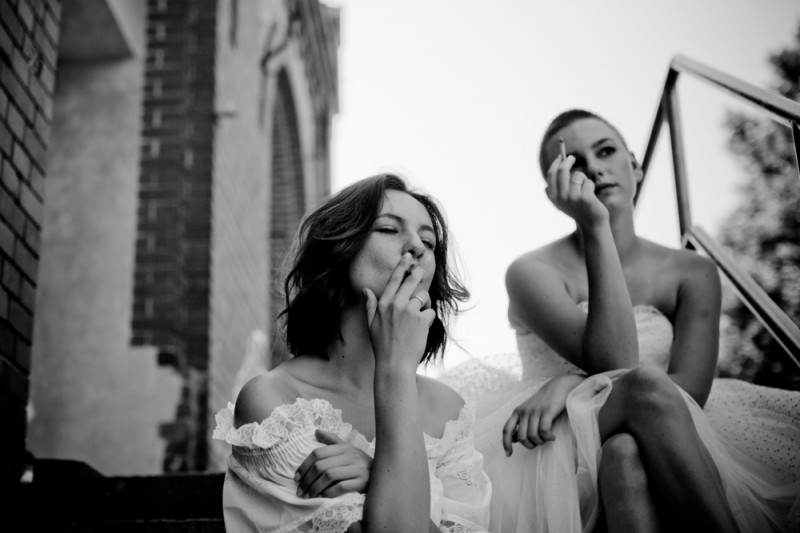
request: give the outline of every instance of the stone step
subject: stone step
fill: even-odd
[[[225,533],[225,527],[222,519],[191,519],[189,520],[143,520],[111,521],[88,523],[75,523],[63,526],[63,529],[56,530],[60,533],[106,533],[110,532],[119,533]]]
[[[82,462],[59,460],[36,460],[33,465],[32,482],[22,484],[19,496],[19,504],[13,507],[20,523],[34,523],[49,531],[129,531],[133,532],[158,531],[199,532],[224,531],[221,503],[224,473],[173,474],[156,476],[104,476]]]

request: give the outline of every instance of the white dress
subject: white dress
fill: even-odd
[[[216,414],[217,425],[213,436],[232,445],[223,490],[223,511],[227,533],[248,532],[296,532],[344,533],[351,524],[361,520],[365,495],[360,493],[349,493],[333,498],[301,498],[296,495],[298,485],[293,477],[298,467],[315,448],[322,446],[315,438],[316,428],[333,433],[369,455],[374,456],[376,440],[370,441],[341,418],[341,410],[334,408],[327,400],[298,398],[294,403],[277,407],[262,423],[250,423],[237,428],[233,426],[233,403]],[[474,410],[466,404],[456,420],[448,421],[440,439],[424,435],[429,469],[431,493],[431,520],[447,533],[467,533],[485,531],[488,525],[492,486],[483,469],[483,456],[475,450],[473,442]]]
[[[467,400],[480,398],[476,413],[475,445],[485,458],[485,468],[492,481],[493,491],[490,530],[497,532],[577,533],[592,531],[599,515],[597,476],[601,445],[597,417],[616,380],[625,370],[606,372],[588,378],[569,394],[566,415],[558,418],[553,429],[556,440],[530,450],[515,443],[513,456],[507,458],[501,444],[502,429],[513,409],[533,394],[552,377],[567,373],[585,375],[581,370],[560,356],[531,331],[512,318],[512,326],[516,329],[519,354],[504,354],[464,363],[438,378],[458,390]],[[767,388],[732,379],[715,379],[705,412],[682,390],[700,436],[713,457],[725,485],[727,498],[743,532],[758,533],[783,529],[800,530],[800,393]],[[636,306],[634,310],[640,347],[640,365],[655,365],[666,371],[673,338],[672,323],[652,306]]]

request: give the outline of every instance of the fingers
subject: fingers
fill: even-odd
[[[555,440],[555,436],[552,431],[553,416],[550,412],[537,410],[524,410],[516,411],[510,416],[503,429],[502,438],[502,444],[507,456],[513,455],[513,443],[515,440],[530,450],[536,447]]]
[[[571,184],[572,174],[571,170],[575,162],[575,157],[571,155],[563,159],[560,155],[554,159],[549,168],[547,174],[547,195],[551,202],[558,204],[559,201],[565,201],[575,189]],[[586,180],[585,175],[581,174]]]
[[[509,418],[504,426],[502,433],[502,443],[507,456],[511,456],[513,452],[513,448],[512,445],[517,427],[519,417],[515,411]]]
[[[410,299],[415,294],[418,289],[419,285],[423,278],[426,270],[422,265],[417,264],[403,281],[394,296],[395,300],[399,302],[404,302]],[[384,291],[384,295],[391,297],[392,295]]]
[[[371,325],[377,311],[378,303],[377,298],[373,292],[368,288],[364,288],[363,292],[366,299],[367,325]]]
[[[572,174],[571,170],[576,158],[572,156],[568,156],[559,166],[557,172],[556,181],[558,189],[558,197],[561,201],[565,201],[570,197],[571,191],[571,184]]]
[[[517,441],[528,449],[532,449],[534,447],[528,439],[528,435],[529,417],[522,414],[519,418],[516,436]]]
[[[306,479],[310,472],[317,462],[342,453],[347,445],[328,445],[313,450],[300,465],[296,471],[294,479],[300,483],[302,479]],[[309,481],[305,486],[311,485]]]
[[[315,437],[317,441],[323,444],[329,445],[340,444],[345,444],[345,441],[337,435],[333,433],[317,429],[315,432]]]
[[[322,458],[317,458],[304,470],[298,469],[295,478],[298,483],[298,487],[297,492],[298,496],[303,496],[314,484],[320,477],[324,475],[330,470],[344,466],[348,463],[342,455],[335,455]],[[308,456],[315,456],[314,452]]]
[[[545,411],[542,415],[539,421],[539,425],[538,432],[540,438],[543,442],[542,443],[550,442],[555,440],[555,436],[552,431],[553,416]]]
[[[431,300],[428,291],[419,291],[412,295],[409,301],[410,304],[419,304],[419,310],[430,308]]]
[[[557,170],[561,162],[560,157],[556,157],[553,161],[548,169],[546,180],[547,182],[547,186],[546,190],[548,197],[551,202],[555,202],[556,197],[558,192],[556,185],[556,180]]]
[[[366,485],[359,479],[347,479],[331,485],[320,494],[321,496],[331,498],[339,496],[346,493],[355,492],[364,492],[363,487]]]
[[[406,275],[410,268],[411,267],[413,258],[411,252],[405,252],[402,256],[399,262],[392,272],[388,281],[381,295],[379,300],[381,303],[394,296],[407,279]],[[411,275],[413,275],[413,271],[412,269]]]
[[[345,442],[335,434],[320,430],[315,430],[315,437],[319,442],[330,443],[312,451],[296,471],[294,478],[298,485],[296,493],[298,497],[313,497],[335,495],[356,490],[361,492],[365,491],[368,483],[371,460],[367,455]]]
[[[298,487],[298,496],[309,498],[317,497],[323,495],[327,496],[327,492],[337,492],[343,490],[348,486],[357,486],[363,470],[356,465],[349,464],[333,466],[335,457],[321,462],[324,469],[307,487]],[[334,486],[343,482],[350,482],[343,485],[334,490]]]

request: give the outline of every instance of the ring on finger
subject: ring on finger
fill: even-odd
[[[417,299],[420,303],[421,304],[421,308],[425,306],[425,301],[418,295],[413,295],[412,297],[413,299]]]
[[[578,184],[582,185],[583,184],[585,180],[584,179],[576,178],[571,178],[570,181],[571,184]]]

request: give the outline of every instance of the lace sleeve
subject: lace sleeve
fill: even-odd
[[[474,448],[473,434],[474,414],[472,407],[467,405],[456,423],[448,427],[442,440],[446,448],[436,466],[434,475],[441,483],[441,491],[439,527],[445,533],[472,533],[486,530],[489,525],[489,512],[491,496],[491,483],[483,468],[483,455]]]
[[[318,533],[345,533],[350,525],[361,520],[363,512],[364,494],[350,493],[333,498],[300,498],[296,493],[298,486],[293,474],[310,452],[322,445],[314,439],[314,429],[325,429],[346,438],[351,428],[341,423],[340,413],[324,401],[299,399],[294,404],[279,407],[265,420],[258,424],[250,424],[237,428],[233,428],[233,404],[218,413],[214,437],[233,445],[223,488],[223,512],[227,531],[255,532],[268,531],[279,533],[297,532]]]

